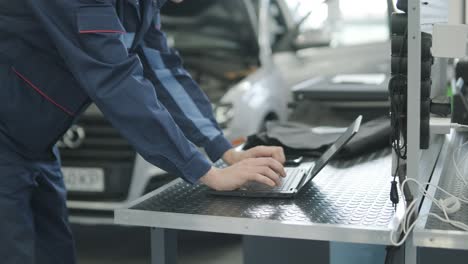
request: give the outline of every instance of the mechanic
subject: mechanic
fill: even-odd
[[[200,182],[218,190],[233,190],[250,181],[257,181],[272,186],[280,184],[280,176],[285,176],[283,150],[275,147],[260,147],[246,151],[236,151],[224,137],[213,116],[211,105],[205,95],[184,69],[177,53],[168,47],[165,37],[161,31],[159,10],[166,0],[0,0],[0,246],[0,263],[75,264],[74,243],[67,219],[66,194],[61,172],[59,155],[55,143],[93,101],[108,119],[147,161],[192,183]],[[222,169],[215,169],[196,146],[204,148],[212,162],[222,158],[232,166]]]

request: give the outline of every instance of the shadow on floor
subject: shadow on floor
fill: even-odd
[[[87,226],[73,225],[72,227],[76,240],[78,256],[78,264],[150,264],[150,235],[149,228],[122,227],[120,226]],[[179,234],[179,264],[210,264],[214,263],[237,264],[242,264],[242,254],[241,237],[232,235],[192,232],[184,231]]]

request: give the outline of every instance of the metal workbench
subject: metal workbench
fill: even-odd
[[[400,219],[402,208],[399,207],[396,215],[389,198],[391,175],[391,151],[387,149],[350,160],[335,161],[323,169],[317,177],[294,199],[234,198],[213,196],[207,193],[207,187],[199,185],[193,187],[178,179],[162,188],[151,193],[134,202],[129,208],[116,211],[115,216],[116,223],[137,226],[153,227],[152,244],[163,243],[153,247],[153,251],[158,251],[159,262],[170,263],[170,254],[167,244],[174,243],[169,237],[170,230],[188,230],[291,239],[333,241],[387,245],[389,241],[390,232],[395,229]]]
[[[443,222],[433,217],[424,218],[418,222],[413,235],[415,245],[419,247],[442,248],[447,249],[468,250],[468,233],[460,230],[449,224]],[[448,139],[450,143],[445,146],[441,153],[441,156],[436,166],[431,183],[436,185],[459,197],[463,196],[468,197],[468,189],[463,185],[461,180],[456,177],[455,173],[455,169],[453,161],[453,153],[461,145],[468,140],[468,135],[464,134],[458,134],[454,133]],[[430,212],[438,215],[443,216],[442,211],[429,199],[425,199],[420,212],[420,216],[426,215]],[[461,210],[452,215],[449,215],[451,219],[460,221],[468,225],[468,205],[462,203]],[[438,199],[448,197],[434,187],[429,187],[428,193]],[[463,157],[468,154],[465,152],[461,152]],[[462,164],[462,166],[467,166],[467,164]],[[466,257],[468,252],[464,252]],[[454,158],[458,161],[457,157]]]

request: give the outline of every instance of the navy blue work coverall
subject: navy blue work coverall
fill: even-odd
[[[217,125],[207,98],[183,68],[181,60],[175,51],[168,48],[165,36],[160,30],[159,10],[165,0],[36,0],[0,0],[0,263],[32,263],[47,264],[60,263],[75,264],[74,244],[68,224],[65,200],[66,195],[60,169],[60,160],[54,144],[91,102],[95,103],[109,120],[146,160],[165,170],[176,174],[193,184],[210,169],[211,163],[198,150],[197,146],[204,148],[212,161],[219,159],[231,146]]]

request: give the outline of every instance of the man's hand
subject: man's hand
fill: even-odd
[[[239,162],[227,168],[223,169],[212,168],[207,174],[200,179],[200,181],[213,189],[220,191],[228,191],[237,189],[250,181],[254,181],[268,185],[272,187],[281,185],[281,181],[280,177],[285,177],[286,174],[281,163],[272,158],[250,158]]]
[[[263,157],[267,157],[272,158],[279,162],[279,163],[284,164],[285,160],[285,156],[283,148],[279,147],[260,146],[244,151],[237,151],[233,149],[228,150],[222,157],[224,161],[231,165],[246,159]]]

